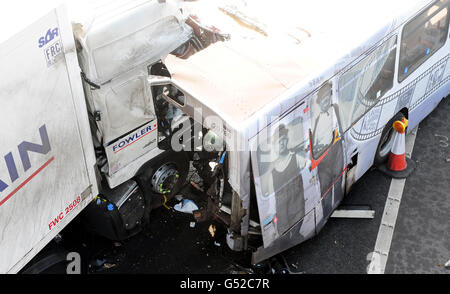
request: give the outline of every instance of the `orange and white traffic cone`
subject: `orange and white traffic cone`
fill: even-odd
[[[410,175],[415,166],[415,162],[406,157],[405,152],[405,148],[406,140],[405,135],[408,124],[408,119],[404,118],[400,121],[396,121],[393,123],[393,127],[396,132],[393,144],[386,166],[381,167],[381,171],[394,178],[405,178]]]

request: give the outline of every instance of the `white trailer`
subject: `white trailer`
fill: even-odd
[[[0,60],[2,67],[0,73],[1,127],[0,163],[0,273],[17,273],[96,197],[100,200],[92,206],[96,225],[109,237],[116,239],[125,238],[135,233],[151,207],[165,196],[170,196],[183,178],[187,161],[162,146],[170,130],[161,126],[161,122],[173,121],[177,116],[168,105],[158,106],[147,81],[147,76],[161,68],[160,58],[176,49],[190,38],[192,30],[186,23],[177,1],[139,1],[106,2],[74,1],[68,5],[54,6],[54,1],[15,3],[16,10],[8,10],[10,26],[3,22],[0,38]],[[83,22],[77,22],[73,7],[93,13]],[[18,34],[12,28],[23,28]],[[28,14],[41,15],[37,19]]]

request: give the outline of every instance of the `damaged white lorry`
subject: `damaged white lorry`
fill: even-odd
[[[362,5],[357,1],[292,1],[243,0],[185,2],[181,10],[178,1],[134,0],[106,4],[89,20],[83,23],[71,18],[65,7],[55,9],[18,34],[0,37],[1,83],[0,88],[1,152],[0,171],[0,273],[17,273],[83,209],[92,229],[111,239],[122,240],[134,235],[149,218],[150,210],[172,197],[185,184],[190,162],[202,180],[193,184],[204,196],[204,203],[193,215],[196,220],[219,219],[227,226],[227,245],[234,251],[250,251],[254,265],[317,235],[351,187],[372,166],[386,162],[394,138],[392,122],[404,118],[409,120],[408,131],[418,125],[450,92],[449,0],[429,0],[369,1]],[[202,27],[192,12],[203,18],[216,26]]]

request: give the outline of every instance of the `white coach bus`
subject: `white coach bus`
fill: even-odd
[[[203,19],[210,17],[221,29],[229,30],[230,40],[219,42],[185,59],[169,55],[164,61],[171,77],[152,76],[149,80],[151,86],[162,89],[162,97],[203,125],[203,144],[208,150],[194,149],[194,165],[202,172],[209,203],[208,210],[196,212],[197,219],[213,213],[228,225],[227,244],[235,251],[252,250],[252,262],[256,264],[317,235],[350,188],[371,166],[381,164],[386,160],[392,145],[392,122],[405,116],[409,121],[408,131],[418,125],[450,92],[449,39],[449,0],[353,1],[248,1],[210,3]],[[202,14],[200,1],[187,7],[196,13]]]

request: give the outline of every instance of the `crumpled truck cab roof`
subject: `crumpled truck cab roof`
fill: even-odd
[[[183,15],[176,1],[155,1],[141,0],[139,1],[124,1],[107,3],[100,6],[96,9],[95,14],[82,24],[74,24],[75,37],[81,46],[80,62],[83,66],[87,78],[93,82],[99,84],[106,83],[120,75],[143,64],[152,64],[181,45],[189,38],[191,31],[184,23]]]

